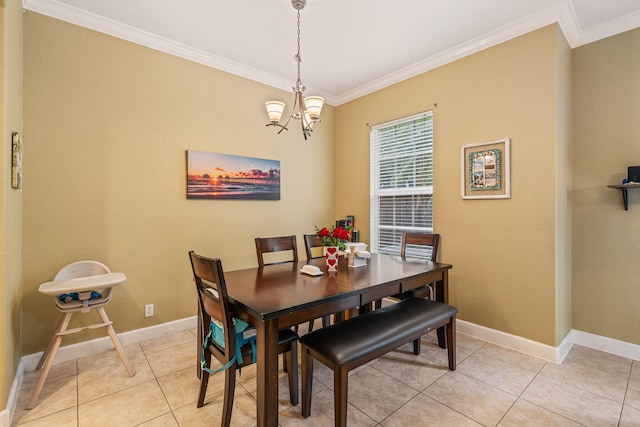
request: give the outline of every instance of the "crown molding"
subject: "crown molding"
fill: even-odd
[[[583,31],[580,27],[571,0],[566,0],[559,4],[552,6],[537,13],[442,52],[339,95],[332,95],[308,88],[325,99],[328,105],[340,105],[475,53],[551,24],[558,24],[571,48],[596,41],[640,26],[640,11],[615,20],[611,20]],[[23,0],[23,7],[28,10],[103,33],[169,54],[264,84],[287,92],[291,92],[291,81],[273,75],[203,51],[68,5],[55,0]]]
[[[573,1],[567,0],[558,9],[558,16],[557,21],[568,43],[571,48],[577,47],[579,42],[581,31],[582,31],[573,5]]]
[[[192,47],[121,23],[80,9],[55,0],[23,0],[24,9],[119,38],[137,44],[226,72],[258,82],[272,87],[291,92],[292,82],[262,71]],[[333,99],[330,95],[308,88],[315,93],[325,98],[325,102],[332,104]]]
[[[554,6],[533,15],[497,29],[481,36],[442,52],[382,77],[367,84],[346,92],[337,98],[338,105],[355,99],[431,70],[491,47],[558,21],[560,9]]]
[[[577,42],[575,47],[587,44],[618,34],[640,27],[640,11],[626,15],[619,18],[610,20],[581,31]]]

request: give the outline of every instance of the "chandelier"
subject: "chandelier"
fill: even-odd
[[[297,52],[294,58],[297,64],[297,80],[295,86],[292,87],[294,94],[294,103],[292,111],[289,117],[284,125],[280,124],[280,120],[282,116],[285,106],[285,102],[275,101],[268,101],[264,103],[266,107],[270,122],[266,126],[280,127],[279,134],[284,130],[288,130],[287,126],[292,118],[300,121],[302,130],[305,140],[310,136],[314,123],[320,121],[320,114],[325,100],[319,96],[309,96],[303,99],[303,93],[306,88],[302,84],[300,73],[300,65],[301,61],[300,48],[300,10],[304,8],[306,4],[306,0],[291,0],[292,5],[297,11]]]

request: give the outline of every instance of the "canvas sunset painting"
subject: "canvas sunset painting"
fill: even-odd
[[[280,200],[280,161],[198,151],[187,150],[187,199],[211,199]]]

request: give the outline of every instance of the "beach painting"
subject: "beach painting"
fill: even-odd
[[[187,199],[228,199],[251,200],[280,200],[280,161],[198,151],[187,150]]]

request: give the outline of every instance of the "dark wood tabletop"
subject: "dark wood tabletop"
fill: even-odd
[[[421,260],[405,260],[398,256],[372,254],[365,267],[348,268],[346,259],[340,259],[338,271],[331,273],[326,271],[323,258],[295,263],[284,263],[255,268],[226,272],[225,277],[230,299],[237,311],[237,315],[255,326],[257,330],[257,412],[258,426],[278,426],[277,335],[278,330],[329,314],[336,313],[352,308],[365,306],[373,301],[430,283],[436,282],[436,299],[442,302],[448,302],[448,272],[452,265]],[[298,271],[307,263],[318,266],[324,273],[320,276],[309,276]]]

